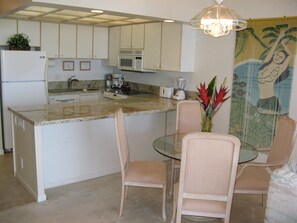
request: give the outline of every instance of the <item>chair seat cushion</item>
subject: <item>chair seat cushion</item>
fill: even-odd
[[[184,199],[183,207],[183,211],[190,212],[202,213],[206,213],[210,214],[210,213],[218,215],[224,215],[225,213],[226,206],[226,202],[216,201],[197,200],[189,199]]]
[[[270,176],[264,167],[247,167],[239,178],[237,178],[235,185],[235,193],[240,192],[238,191],[242,192],[246,191],[248,193],[262,194],[266,194],[268,190],[269,184]]]
[[[127,183],[129,182],[133,184],[133,182],[134,182],[153,185],[151,184],[158,184],[162,185],[166,184],[166,165],[164,162],[160,161],[131,161],[126,172],[126,176],[125,181]]]

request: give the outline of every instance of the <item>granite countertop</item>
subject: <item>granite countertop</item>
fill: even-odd
[[[127,99],[120,100],[116,100],[104,98],[103,100],[96,102],[65,103],[55,104],[49,104],[33,106],[19,107],[9,107],[8,109],[13,113],[28,121],[36,126],[43,125],[58,124],[63,123],[85,121],[94,120],[113,117],[116,109],[122,106],[125,115],[133,115],[153,113],[171,111],[175,110],[177,101],[160,97],[155,95],[138,95],[136,96],[132,96]]]

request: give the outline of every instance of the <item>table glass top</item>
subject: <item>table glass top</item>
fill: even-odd
[[[163,155],[167,156],[167,157],[179,160],[181,159],[182,138],[186,135],[184,134],[172,134],[174,135],[169,135],[163,136],[157,139],[153,142],[153,146],[155,150]],[[254,147],[244,142],[241,142],[241,147],[240,152],[239,163],[243,163],[248,162],[256,158],[258,154],[258,153]]]

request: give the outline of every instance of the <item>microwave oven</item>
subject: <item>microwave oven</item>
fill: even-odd
[[[119,53],[118,69],[126,71],[145,72],[156,72],[152,70],[148,70],[144,69],[144,51],[141,49],[121,49]]]

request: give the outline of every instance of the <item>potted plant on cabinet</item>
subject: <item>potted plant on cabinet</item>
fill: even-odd
[[[22,33],[17,33],[19,34],[15,34],[8,38],[7,43],[10,50],[30,50],[30,46],[29,44],[30,40],[28,36],[27,35]]]

